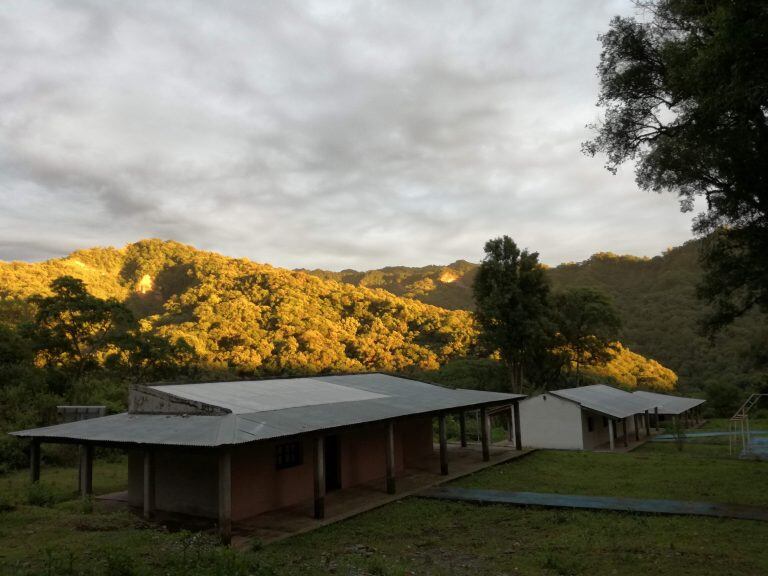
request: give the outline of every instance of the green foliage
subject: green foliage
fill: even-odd
[[[701,293],[715,306],[708,323],[713,330],[723,327],[755,306],[768,312],[768,269],[764,263],[768,247],[768,116],[768,5],[762,0],[712,0],[650,0],[641,4],[648,19],[613,17],[608,31],[600,37],[603,48],[598,71],[601,86],[598,104],[605,108],[605,119],[594,127],[597,131],[595,139],[584,146],[587,153],[606,152],[610,171],[629,159],[636,161],[637,180],[642,189],[673,192],[680,197],[683,210],[691,210],[697,196],[706,198],[706,211],[695,220],[694,230],[702,236],[709,234],[702,254],[705,272]]]
[[[696,296],[696,287],[702,275],[698,254],[701,241],[692,241],[654,258],[642,258],[604,253],[596,254],[584,262],[565,264],[546,270],[554,292],[593,287],[609,297],[622,321],[621,342],[634,353],[653,358],[678,374],[681,388],[703,390],[709,382],[728,381],[747,389],[760,386],[768,360],[756,365],[755,360],[766,351],[765,336],[760,340],[763,322],[756,313],[747,314],[725,330],[713,342],[701,335],[699,322],[706,312],[706,307]],[[446,286],[463,286],[457,307],[469,310],[473,309],[471,285],[479,266],[469,264],[460,279]],[[428,273],[429,267],[412,269],[412,276],[403,276],[401,283],[407,285]],[[444,285],[436,283],[430,299],[439,305],[445,305],[442,299]],[[392,285],[385,284],[387,290],[395,289]],[[525,371],[531,376],[531,369]]]
[[[743,392],[734,384],[726,382],[715,382],[707,386],[706,393],[707,402],[705,406],[708,414],[718,417],[732,417],[745,399]]]
[[[627,389],[644,389],[667,393],[673,392],[677,386],[678,378],[674,372],[655,361],[633,352],[617,342],[611,345],[609,354],[610,358],[605,364],[594,364],[585,366],[582,372],[582,378],[588,383],[603,383],[610,384]]]
[[[580,381],[582,366],[597,366],[604,365],[613,358],[614,343],[621,325],[621,321],[610,300],[606,295],[591,288],[574,288],[554,295],[553,300],[556,318],[556,324],[560,348],[566,352],[569,361],[567,365],[575,368],[576,382]]]
[[[29,330],[29,336],[41,362],[45,365],[62,370],[77,379],[101,364],[104,356],[114,347],[117,337],[125,332],[133,319],[129,310],[114,298],[105,300],[92,295],[87,290],[83,281],[69,276],[62,276],[51,283],[52,296],[33,296],[30,300],[36,308],[34,321]]]
[[[39,482],[29,484],[27,488],[26,501],[29,505],[45,507],[50,507],[64,500],[65,498],[62,494],[56,491],[46,484]]]
[[[523,367],[527,357],[536,349],[547,349],[549,345],[548,307],[549,286],[542,267],[538,261],[538,254],[519,249],[511,238],[505,236],[488,241],[485,246],[485,257],[477,273],[473,288],[475,303],[475,315],[481,328],[480,339],[488,352],[497,352],[509,370],[512,391],[523,392]]]

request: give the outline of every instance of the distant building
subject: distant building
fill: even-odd
[[[466,410],[481,410],[483,459],[487,461],[490,439],[489,411],[506,405],[508,414],[515,414],[521,395],[450,389],[412,380],[374,373],[368,374],[193,384],[140,386],[131,389],[128,413],[12,433],[17,437],[32,438],[32,480],[40,478],[40,441],[81,444],[81,486],[84,493],[91,493],[93,452],[95,445],[125,448],[129,456],[128,502],[143,509],[147,517],[157,510],[216,518],[223,538],[229,539],[232,522],[304,501],[314,501],[315,518],[323,518],[325,491],[342,489],[379,479],[388,492],[393,493],[397,476],[407,467],[417,465],[433,453],[433,416],[439,420],[441,472],[448,474],[446,415],[457,412],[463,425]],[[518,449],[522,439],[516,434]]]
[[[701,405],[705,403],[705,400],[701,399],[676,396],[645,391],[635,391],[633,394],[657,403],[658,405],[658,413],[660,421],[669,421],[679,417],[685,425],[689,425],[701,421]]]
[[[605,449],[614,450],[617,445],[626,447],[651,433],[651,416],[659,405],[657,400],[646,398],[605,385],[598,384],[575,388],[556,390],[530,397],[520,402],[520,417],[524,447],[581,450]]]

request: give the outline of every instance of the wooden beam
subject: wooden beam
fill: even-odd
[[[396,491],[395,468],[395,452],[394,429],[394,421],[388,421],[386,429],[386,489],[388,494],[394,494]]]
[[[40,440],[36,438],[31,440],[30,449],[30,470],[31,482],[34,483],[38,482],[40,478]]]
[[[79,448],[80,458],[80,465],[79,467],[80,479],[79,483],[81,496],[88,497],[93,494],[93,486],[92,482],[93,476],[93,445],[83,444]]]
[[[609,433],[609,442],[611,452],[615,449],[615,438],[614,440],[615,432],[615,427],[614,420],[611,418],[608,419]]]
[[[447,439],[446,420],[446,415],[442,413],[438,416],[439,426],[439,439],[440,461],[441,475],[448,475]]]
[[[515,446],[516,450],[522,450],[521,423],[519,404],[519,402],[514,402],[513,405],[514,432],[515,438]]]
[[[464,410],[459,413],[459,417],[460,437],[461,447],[467,447],[466,430],[466,415]]]
[[[644,413],[644,417],[645,433],[646,437],[650,436],[650,417],[649,412],[647,409]]]
[[[145,448],[143,455],[143,516],[148,519],[152,517],[155,509],[155,460],[152,448]]]
[[[490,417],[486,407],[482,407],[480,410],[481,431],[482,453],[482,457],[483,461],[490,461]]]
[[[317,436],[314,445],[314,518],[319,520],[324,518],[325,514],[325,497],[326,489],[325,474],[324,451],[324,436]]]
[[[634,414],[634,420],[635,440],[638,441],[640,440],[639,430],[640,426],[640,419],[638,414]]]
[[[229,544],[231,540],[232,524],[232,487],[231,464],[231,450],[227,447],[219,449],[218,462],[218,523],[219,535],[223,543]]]
[[[623,442],[623,444],[626,448],[628,446],[627,429],[627,425],[626,418],[623,418],[622,421]]]

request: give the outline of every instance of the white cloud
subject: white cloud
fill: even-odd
[[[540,253],[546,263],[580,260],[599,250],[651,255],[690,237],[690,216],[679,214],[675,198],[639,192],[629,167],[615,178],[602,169],[602,160],[581,156],[580,142],[590,136],[584,126],[596,117],[598,35],[614,14],[631,12],[626,1],[462,2],[326,2],[31,3],[21,0],[0,5],[0,203],[0,259],[41,259],[95,244],[122,244],[146,237],[172,238],[204,248],[290,267],[369,268],[383,265],[441,263],[460,258],[479,260],[485,239],[505,233]]]

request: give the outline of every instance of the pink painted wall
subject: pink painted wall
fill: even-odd
[[[302,439],[303,451],[303,463],[299,466],[278,470],[275,464],[275,447],[280,442],[240,446],[233,451],[232,466],[232,514],[233,520],[243,519],[273,509],[292,505],[313,497],[313,442],[311,438]]]
[[[232,449],[232,520],[239,520],[270,510],[300,503],[313,498],[313,454],[314,438],[308,437],[301,440],[303,448],[303,461],[301,465],[280,470],[276,468],[275,452],[278,441],[239,446]],[[218,515],[217,455],[215,450],[190,450],[169,448],[156,451],[156,508],[163,510],[214,518]],[[386,473],[385,452],[386,425],[371,425],[339,432],[342,488],[378,479],[383,479]],[[402,473],[405,467],[417,467],[432,451],[432,423],[430,417],[419,417],[395,422],[395,457],[396,473]],[[143,495],[143,458],[141,450],[129,453],[129,503],[141,507]]]
[[[303,465],[281,470],[275,468],[275,447],[279,442],[239,447],[233,452],[232,487],[232,510],[233,520],[243,519],[270,510],[296,504],[312,499],[314,495],[313,480],[313,438],[307,438],[303,441]],[[372,425],[344,431],[339,433],[341,457],[341,482],[343,488],[379,479],[383,479],[386,473],[385,450],[386,425]],[[416,463],[432,452],[432,426],[430,417],[424,417],[395,422],[395,455],[396,473],[402,473],[407,463],[412,462]]]

